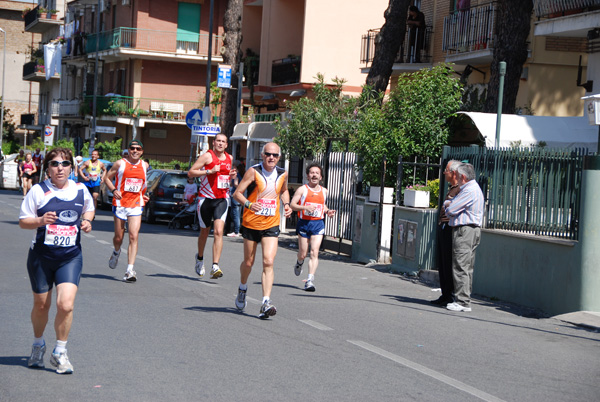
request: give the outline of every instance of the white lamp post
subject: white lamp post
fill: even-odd
[[[3,127],[4,119],[5,99],[4,95],[5,81],[5,77],[6,55],[6,33],[4,29],[0,28],[0,31],[3,33],[4,37],[3,60],[3,66],[2,89],[2,94],[1,92],[2,102],[0,116],[0,153],[1,155],[3,136]]]

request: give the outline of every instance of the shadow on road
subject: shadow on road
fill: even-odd
[[[88,274],[82,273],[82,278],[98,279],[109,280],[115,281],[122,282],[122,280],[114,277],[112,276],[101,274]]]
[[[231,313],[240,314],[240,312],[236,309],[232,307],[212,307],[198,306],[194,306],[192,307],[188,307],[184,308],[185,310],[196,311],[204,312],[217,313]]]
[[[0,365],[11,366],[22,366],[27,367],[28,356],[0,356]]]
[[[184,279],[199,282],[201,278],[187,276],[183,275],[165,274],[152,274],[146,276],[153,277],[163,278],[176,279]]]

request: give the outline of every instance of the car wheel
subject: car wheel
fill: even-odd
[[[177,220],[177,221],[174,222],[174,228],[178,230],[182,228],[181,222]]]
[[[148,223],[153,224],[157,221],[156,220],[154,213],[151,208],[151,207],[148,206],[147,210],[146,208],[146,222]]]

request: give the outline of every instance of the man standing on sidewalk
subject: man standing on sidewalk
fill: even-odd
[[[295,276],[299,276],[302,272],[302,266],[307,255],[310,243],[309,271],[307,280],[305,282],[304,290],[310,292],[315,292],[314,277],[318,264],[319,251],[325,232],[325,216],[333,216],[336,211],[327,208],[326,203],[328,190],[320,185],[322,178],[322,167],[317,163],[313,163],[307,167],[306,172],[308,179],[308,183],[298,188],[293,197],[291,203],[292,210],[298,211],[298,221],[296,231],[298,238],[298,248],[297,261],[294,267]]]
[[[480,242],[481,228],[483,219],[484,199],[483,194],[478,184],[475,180],[475,172],[473,166],[467,163],[462,163],[457,166],[455,173],[460,190],[454,199],[444,201],[446,214],[449,218],[449,223],[452,228],[452,262],[455,296],[456,301],[448,304],[446,308],[453,311],[471,312],[471,301],[470,296],[472,291],[473,273],[476,249]]]
[[[203,176],[199,187],[198,216],[201,229],[199,235],[195,266],[196,273],[202,278],[205,272],[203,256],[206,243],[210,232],[211,224],[214,220],[213,262],[211,272],[211,279],[220,278],[223,274],[219,266],[219,262],[223,245],[223,234],[229,205],[228,198],[228,193],[232,176],[232,158],[225,150],[227,146],[227,136],[223,134],[217,134],[213,141],[213,149],[200,156],[188,172],[188,177],[192,178]]]
[[[280,199],[283,204],[286,218],[291,215],[290,200],[287,184],[287,171],[277,166],[281,152],[278,145],[272,142],[266,144],[263,149],[262,156],[263,162],[249,168],[237,188],[233,196],[244,208],[241,231],[243,239],[244,259],[240,266],[241,279],[235,304],[238,310],[243,311],[246,305],[247,282],[255,259],[258,243],[262,246],[263,261],[262,284],[263,297],[259,315],[259,318],[264,319],[275,315],[277,311],[270,298],[272,288],[274,280],[274,260],[277,252],[280,220]],[[248,199],[243,195],[248,188]]]
[[[140,140],[134,139],[129,144],[129,153],[114,164],[108,173],[104,175],[104,183],[113,193],[114,234],[113,241],[114,249],[109,260],[109,267],[114,270],[118,263],[125,231],[125,224],[127,223],[129,236],[128,257],[128,266],[123,280],[129,282],[136,282],[136,274],[134,266],[138,248],[138,238],[141,222],[143,207],[149,200],[146,194],[146,180],[147,164],[141,159],[143,152],[143,145]],[[113,178],[117,178],[114,185]]]
[[[438,266],[439,278],[442,295],[438,299],[431,301],[432,304],[444,306],[454,301],[454,287],[452,269],[452,229],[449,224],[449,219],[446,214],[444,205],[442,205],[438,219],[437,234],[438,248],[437,246]],[[449,190],[444,200],[452,200],[460,191],[455,174],[456,169],[461,162],[454,160],[449,160],[443,173],[449,185]]]

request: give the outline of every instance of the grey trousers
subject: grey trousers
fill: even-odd
[[[452,240],[453,244],[452,255],[452,265],[455,299],[457,303],[465,307],[470,307],[474,265],[475,261],[475,251],[480,242],[481,228],[468,226],[461,226],[459,227],[454,227],[452,231]]]

